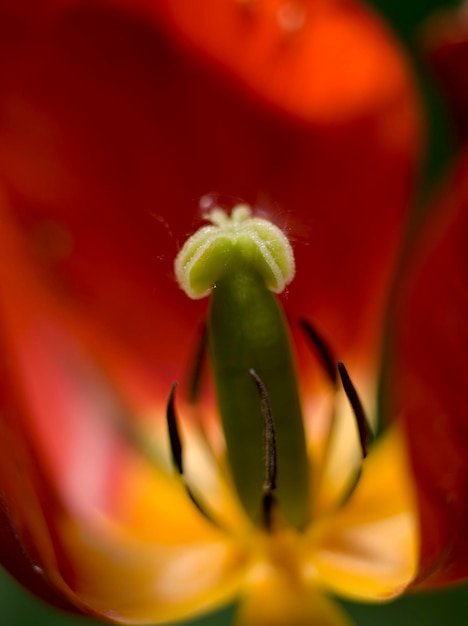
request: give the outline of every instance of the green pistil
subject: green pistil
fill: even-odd
[[[280,292],[292,280],[294,273],[294,258],[289,241],[281,230],[265,219],[250,217],[250,209],[243,204],[233,210],[231,217],[218,208],[210,216],[213,225],[201,228],[185,244],[175,262],[175,271],[180,285],[191,298],[199,298],[212,292],[208,323],[208,340],[219,408],[226,441],[228,457],[238,495],[247,513],[255,523],[261,523],[264,518],[263,506],[265,490],[265,428],[261,397],[251,371],[255,372],[267,394],[275,429],[277,474],[274,497],[279,518],[297,529],[302,529],[308,521],[309,471],[302,414],[295,370],[287,325],[281,306],[271,291]]]

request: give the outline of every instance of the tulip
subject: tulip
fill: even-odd
[[[467,575],[465,530],[467,517],[466,504],[466,472],[463,466],[466,427],[460,391],[463,387],[464,370],[462,353],[466,344],[467,262],[465,241],[467,228],[468,178],[468,156],[466,145],[468,91],[465,70],[468,53],[468,15],[465,2],[458,10],[438,12],[425,26],[421,40],[428,59],[444,92],[453,123],[454,136],[458,141],[459,150],[456,161],[433,202],[423,234],[413,252],[408,271],[400,286],[396,304],[393,388],[393,410],[402,416],[406,425],[418,495],[422,547],[418,585],[428,588],[465,579]]]
[[[381,602],[416,586],[466,577],[464,424],[460,414],[465,294],[462,236],[466,173],[462,164],[455,187],[434,211],[434,220],[401,265],[404,233],[424,145],[420,99],[405,55],[376,15],[351,0],[301,3],[228,0],[129,2],[38,2],[28,9],[26,0],[1,7],[0,184],[0,316],[2,367],[0,430],[0,561],[24,586],[53,605],[118,623],[151,624],[186,619],[239,598],[236,625],[319,624],[343,626],[351,622],[327,595]],[[209,216],[214,228],[236,219],[274,231],[291,253],[284,292],[275,296],[256,261],[240,262],[249,278],[250,300],[241,303],[230,270],[208,282],[208,299],[189,299],[175,279],[174,264]],[[394,340],[385,409],[394,419],[373,444],[370,431],[378,427],[377,391],[392,287],[396,294],[389,318]],[[273,320],[275,347],[265,356],[257,314]],[[233,367],[243,366],[242,393],[235,393]],[[289,423],[276,407],[296,407]],[[228,409],[238,401],[239,421]],[[256,363],[240,360],[243,349]],[[280,373],[270,373],[276,358]],[[212,258],[205,267],[218,271]],[[201,238],[190,254],[198,255]]]

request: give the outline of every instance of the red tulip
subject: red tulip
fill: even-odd
[[[425,27],[422,39],[427,56],[444,91],[460,147],[458,160],[435,201],[423,233],[417,236],[407,271],[403,271],[396,306],[394,363],[392,379],[393,410],[404,418],[409,439],[413,470],[417,485],[422,545],[419,584],[430,587],[464,579],[468,576],[467,554],[468,550],[465,534],[467,518],[466,500],[468,491],[466,476],[464,443],[467,437],[463,403],[464,353],[466,345],[467,285],[468,262],[465,242],[467,230],[468,184],[468,156],[466,148],[468,85],[465,67],[468,56],[468,13],[463,5],[459,10],[437,13]]]
[[[327,352],[344,362],[368,414],[376,421],[376,388],[382,361],[385,322],[423,143],[419,99],[405,56],[376,16],[354,2],[342,0],[294,3],[228,0],[83,3],[5,3],[1,11],[0,173],[1,179],[0,306],[1,352],[0,561],[26,587],[55,605],[123,623],[156,623],[185,618],[241,597],[237,624],[349,624],[348,620],[323,593],[329,591],[356,599],[383,600],[432,575],[438,580],[465,577],[462,533],[464,470],[462,417],[457,418],[461,356],[453,352],[446,317],[464,295],[460,259],[450,256],[459,221],[450,222],[433,257],[435,290],[415,259],[396,301],[394,368],[390,381],[396,419],[362,462],[358,432],[346,394],[333,386],[303,328],[315,328],[328,346]],[[199,198],[227,209],[241,201],[252,205],[254,214],[282,228],[295,253],[296,276],[279,300],[288,320],[302,404],[312,488],[302,506],[307,522],[299,529],[277,520],[270,526],[247,515],[231,477],[212,377],[209,372],[195,402],[189,396],[190,371],[208,308],[206,300],[190,301],[174,280],[174,259],[187,238],[201,226]],[[173,470],[166,421],[172,382],[181,381],[175,399],[183,443],[184,476]],[[423,316],[424,298],[434,295],[429,303],[441,308],[434,330]],[[421,238],[415,258],[434,240],[430,234]],[[427,357],[427,333],[441,339]],[[443,280],[446,263],[459,291]],[[418,389],[432,389],[421,405]],[[421,425],[426,414],[434,417],[431,428]],[[287,458],[278,439],[278,459]]]

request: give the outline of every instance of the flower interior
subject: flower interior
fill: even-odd
[[[371,489],[386,491],[384,484],[377,484],[384,460],[391,453],[392,477],[400,491],[383,533],[394,545],[397,554],[404,544],[403,557],[394,558],[395,571],[390,572],[392,563],[380,563],[386,581],[397,579],[399,589],[410,581],[416,562],[417,544],[410,489],[401,488],[404,480],[403,456],[396,453],[398,434],[391,432],[373,447],[373,434],[357,390],[344,364],[336,359],[311,320],[297,320],[304,339],[321,365],[328,384],[332,416],[320,441],[311,440],[307,425],[315,416],[304,415],[288,321],[278,296],[294,279],[295,267],[293,249],[284,232],[267,219],[253,216],[250,206],[241,203],[229,213],[216,207],[205,215],[210,224],[201,228],[186,241],[175,261],[175,275],[180,286],[190,298],[211,297],[206,326],[201,343],[208,353],[213,376],[216,400],[226,447],[227,469],[223,459],[214,462],[220,464],[227,491],[232,486],[249,535],[256,537],[256,549],[273,567],[285,571],[290,581],[316,578],[318,570],[337,572],[342,567],[343,551],[349,550],[347,567],[356,568],[360,551],[370,551],[371,558],[380,559],[380,548],[373,545],[375,530],[370,522],[367,537],[340,538],[350,546],[334,545],[334,520],[347,515],[348,504]],[[167,405],[167,420],[173,462],[195,507],[211,523],[231,533],[232,527],[204,498],[205,491],[186,473],[184,459],[186,452],[181,440],[174,384]],[[195,405],[200,391],[200,373],[204,352],[201,348],[197,353],[191,400]],[[303,557],[312,545],[327,543],[327,534],[332,538],[318,561]],[[356,596],[373,595],[381,583],[357,584]],[[381,516],[382,502],[375,498],[376,511],[364,511],[372,520]],[[350,415],[346,426],[335,416],[341,412]],[[335,587],[339,592],[342,585],[338,574]],[[347,586],[347,595],[353,596],[353,585]],[[238,531],[244,524],[234,524]]]

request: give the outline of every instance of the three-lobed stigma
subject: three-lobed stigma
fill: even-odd
[[[261,275],[267,286],[273,293],[281,293],[294,277],[295,267],[293,251],[288,239],[281,229],[266,219],[252,216],[252,211],[247,204],[238,204],[232,211],[230,215],[221,208],[214,208],[205,218],[212,223],[197,230],[185,243],[175,259],[175,276],[180,286],[191,299],[198,299],[207,296],[215,284],[227,274],[236,271],[237,267],[245,266]]]

